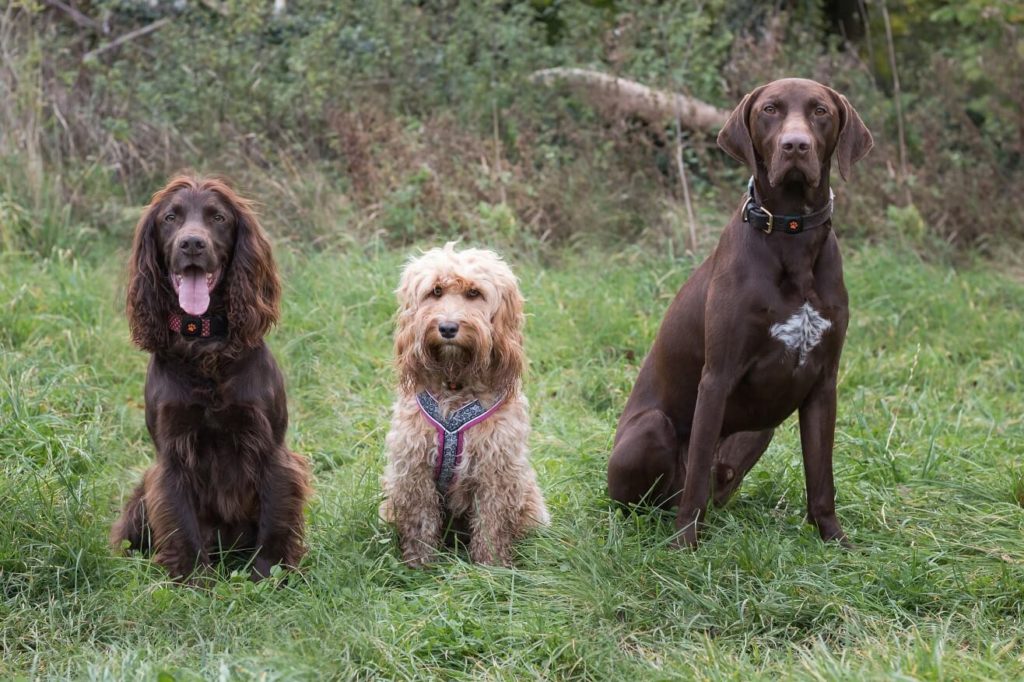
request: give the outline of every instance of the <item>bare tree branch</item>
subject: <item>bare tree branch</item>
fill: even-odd
[[[650,88],[637,82],[585,69],[559,67],[534,72],[530,77],[531,82],[547,85],[564,82],[574,91],[606,114],[613,117],[634,116],[652,123],[667,122],[677,118],[680,125],[690,130],[709,131],[716,130],[724,124],[730,112],[689,96]]]
[[[83,28],[102,34],[106,33],[105,27],[99,22],[86,15],[77,9],[59,0],[44,0],[45,4],[66,14],[74,23]]]
[[[899,77],[896,60],[896,55],[888,10],[886,1],[882,0],[881,7],[885,30],[890,67],[892,72],[893,94],[897,117],[897,125],[899,160],[900,181],[904,180],[906,176],[906,153],[903,116],[901,99],[902,99]]]
[[[154,32],[160,29],[171,22],[171,18],[165,17],[138,29],[129,32],[100,47],[90,51],[83,55],[82,61],[86,61],[99,55],[118,48],[122,45],[130,41],[144,36]]]
[[[200,0],[201,3],[209,9],[225,17],[229,16],[229,11],[224,3],[213,0]]]

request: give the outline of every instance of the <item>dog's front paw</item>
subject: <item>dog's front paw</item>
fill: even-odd
[[[671,544],[674,549],[696,549],[698,545],[698,537],[702,524],[702,515],[699,510],[688,510],[680,509],[676,519],[676,523],[677,533],[673,539]]]
[[[511,550],[510,546],[508,542],[489,541],[485,541],[474,538],[470,543],[469,552],[471,560],[475,563],[486,565],[499,565],[507,567],[512,567]]]
[[[436,548],[429,544],[421,541],[410,541],[404,540],[400,543],[403,563],[410,568],[423,568],[434,562],[436,552]]]
[[[270,559],[261,556],[256,558],[252,566],[250,573],[250,580],[253,582],[259,582],[271,576],[273,564]]]
[[[682,550],[693,550],[697,549],[699,542],[696,531],[689,529],[684,529],[684,531],[676,534],[672,539],[670,545],[673,549]]]
[[[204,552],[195,555],[187,551],[172,547],[165,547],[154,556],[154,561],[165,569],[173,580],[187,584],[191,584],[198,580],[212,569],[212,563],[208,555]]]
[[[846,549],[853,549],[853,546],[842,529],[835,514],[827,514],[816,518],[810,517],[808,519],[810,523],[816,526],[823,541],[828,542],[837,542]]]
[[[403,562],[407,567],[415,569],[420,569],[428,567],[433,562],[434,558],[434,554],[403,552]]]

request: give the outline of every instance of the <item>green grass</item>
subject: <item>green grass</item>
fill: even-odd
[[[145,559],[113,557],[105,539],[120,501],[152,456],[141,405],[146,355],[131,348],[120,308],[123,258],[78,262],[69,257],[0,256],[0,678],[155,679],[163,671],[181,679],[381,678],[492,679],[1010,679],[1024,676],[1024,483],[1021,392],[1024,375],[1024,286],[981,266],[957,271],[875,246],[846,252],[853,313],[841,376],[836,458],[839,516],[858,549],[849,552],[823,545],[803,521],[803,479],[795,423],[788,421],[731,505],[711,513],[704,543],[695,553],[669,549],[672,517],[662,514],[625,515],[611,508],[604,489],[604,466],[618,413],[669,300],[693,264],[641,253],[566,255],[553,263],[515,262],[528,302],[529,395],[533,417],[532,452],[554,519],[550,528],[519,544],[514,570],[479,567],[451,554],[430,570],[412,571],[399,564],[393,533],[376,519],[383,441],[392,393],[390,343],[393,290],[404,254],[388,252],[301,254],[278,252],[286,277],[285,320],[269,340],[288,377],[292,420],[289,443],[312,459],[318,491],[309,511],[309,555],[300,574],[280,586],[227,576],[208,591],[176,586]]]

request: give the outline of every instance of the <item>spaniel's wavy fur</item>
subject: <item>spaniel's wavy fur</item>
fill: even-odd
[[[110,534],[113,547],[155,551],[155,560],[178,578],[210,565],[220,549],[254,548],[253,579],[267,576],[272,565],[296,566],[303,553],[303,508],[310,491],[307,461],[286,448],[284,437],[288,421],[284,379],[262,337],[278,319],[280,284],[270,246],[250,204],[222,181],[185,175],[176,177],[154,195],[137,226],[130,260],[126,310],[134,343],[151,354],[145,392],[146,422],[156,450],[156,459],[134,491]],[[169,328],[169,317],[184,312],[175,293],[175,275],[182,267],[207,272],[209,292],[205,314],[227,318],[227,336],[214,338],[187,338]],[[188,239],[204,239],[202,249],[186,250]]]
[[[415,567],[430,562],[441,543],[446,523],[469,531],[469,556],[478,563],[510,563],[512,542],[534,526],[548,523],[549,516],[528,457],[527,441],[530,429],[527,402],[522,393],[521,380],[525,363],[523,348],[523,302],[514,273],[494,252],[478,249],[456,250],[451,242],[410,261],[404,269],[397,292],[399,306],[394,345],[400,384],[386,445],[388,462],[381,482],[385,497],[380,510],[382,518],[396,525],[404,561]],[[487,409],[504,395],[506,401],[492,416],[465,432],[463,453],[454,482],[445,496],[438,491],[433,477],[438,448],[435,428],[420,414],[415,395],[427,389],[435,396],[445,417],[476,398]],[[442,324],[459,326],[455,337],[447,340],[439,330]]]

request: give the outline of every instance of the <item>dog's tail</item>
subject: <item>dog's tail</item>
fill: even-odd
[[[115,522],[110,535],[110,543],[115,552],[122,553],[135,550],[144,551],[149,551],[151,547],[151,531],[146,520],[146,513],[144,501],[144,483],[140,482],[133,492],[131,497],[125,506],[119,519]],[[127,539],[128,545],[124,544]]]

